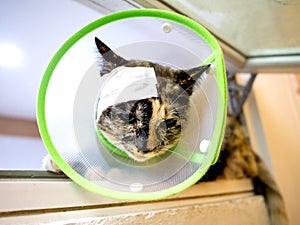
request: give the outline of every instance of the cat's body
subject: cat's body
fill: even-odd
[[[253,150],[247,140],[243,128],[236,118],[228,114],[226,124],[225,133],[219,157],[217,163],[211,166],[205,176],[199,181],[212,181],[218,179],[226,179],[228,180],[233,179],[252,178],[254,188],[256,194],[263,195],[265,199],[271,225],[288,225],[288,220],[284,202],[279,190],[273,177],[269,170],[263,161]]]
[[[100,40],[96,39],[96,44],[99,51],[103,56],[103,62],[101,75],[109,74],[113,69],[121,66],[134,67],[153,67],[158,77],[162,78],[158,83],[157,87],[159,96],[135,101],[130,101],[110,106],[103,111],[97,122],[99,128],[117,147],[126,152],[129,156],[138,161],[145,161],[157,155],[162,154],[180,141],[180,135],[188,116],[187,110],[189,106],[189,98],[192,94],[196,81],[209,66],[200,67],[189,70],[175,70],[149,62],[132,60],[130,61],[124,59],[114,53],[105,45]],[[272,176],[263,162],[252,149],[245,136],[242,128],[238,121],[233,117],[228,114],[226,125],[224,138],[219,158],[216,164],[210,167],[208,171],[200,181],[212,181],[218,179],[231,179],[252,178],[256,193],[264,195],[269,213],[270,221],[272,225],[284,225],[288,224],[284,203],[281,195]],[[47,169],[51,171],[61,172],[49,157],[46,161]]]

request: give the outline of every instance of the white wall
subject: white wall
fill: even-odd
[[[47,152],[41,139],[36,137],[28,137],[5,135],[0,135],[0,150],[1,154],[0,161],[0,170],[38,170],[42,169],[42,161]]]

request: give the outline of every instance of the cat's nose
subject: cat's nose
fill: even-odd
[[[145,154],[149,152],[150,150],[147,148],[142,148],[141,151]]]
[[[137,146],[138,150],[144,153],[145,153],[149,152],[149,148],[147,147],[148,137],[147,133],[143,130],[141,129],[137,131],[138,136],[137,141]]]
[[[156,141],[148,140],[147,147],[148,150],[150,151],[154,150],[157,146],[157,145]]]
[[[147,148],[151,151],[155,149],[159,144],[158,138],[155,132],[151,132],[148,137],[147,144]]]
[[[147,142],[142,142],[144,141],[140,142],[137,146],[139,151],[144,153],[144,154],[149,152],[150,151],[147,147]]]

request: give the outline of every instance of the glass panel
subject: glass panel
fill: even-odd
[[[300,54],[300,31],[299,27],[300,19],[300,2],[297,0],[254,0],[250,1],[222,0],[199,1],[189,0],[183,1],[161,0],[177,10],[193,18],[209,29],[212,33],[241,53],[247,57],[278,55],[293,55]]]

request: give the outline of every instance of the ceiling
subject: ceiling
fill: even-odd
[[[7,42],[14,45],[21,51],[13,53],[13,49],[4,55],[4,59],[9,59],[11,52],[14,60],[10,67],[0,64],[0,116],[25,118],[35,120],[36,99],[39,83],[48,64],[54,54],[67,39],[85,25],[111,12],[140,7],[154,7],[183,13],[204,25],[217,37],[224,51],[226,58],[226,68],[234,72],[240,71],[259,72],[300,72],[300,0],[254,0],[250,1],[240,0],[180,1],[164,0],[160,1],[154,0],[65,0],[45,0],[41,1],[35,0],[20,1],[16,0],[0,0],[0,45]]]

